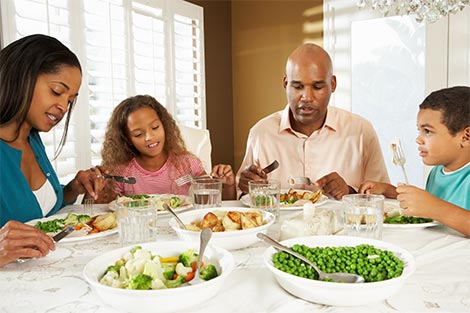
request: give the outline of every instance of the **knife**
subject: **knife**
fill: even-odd
[[[107,174],[103,174],[102,177],[106,178],[113,179],[118,182],[131,184],[135,184],[136,182],[136,178],[134,177],[128,177],[115,175]]]
[[[58,233],[51,238],[54,240],[55,244],[71,233],[75,230],[75,226],[71,225],[68,225],[68,226]],[[32,259],[37,259],[35,258],[17,258],[16,261],[21,264],[22,263],[24,263]]]
[[[62,239],[71,233],[75,230],[75,226],[71,225],[69,225],[60,232],[52,237],[52,238],[56,244],[58,242]]]

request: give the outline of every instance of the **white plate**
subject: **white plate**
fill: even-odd
[[[178,212],[189,209],[193,207],[192,200],[190,196],[181,195],[167,194],[149,194],[149,196],[161,199],[171,198],[171,197],[175,196],[180,198],[182,203],[187,203],[184,205],[176,208],[172,208],[174,212]],[[113,201],[109,203],[109,209],[112,211],[116,211],[117,207],[116,200],[113,200]],[[159,214],[165,214],[169,213],[168,211],[164,210],[160,210],[156,213]]]
[[[436,221],[431,222],[415,224],[390,224],[384,223],[383,226],[385,228],[406,229],[416,229],[430,227],[440,225],[440,223]],[[389,212],[395,210],[400,210],[399,201],[392,199],[386,199],[384,202],[384,212],[388,213]]]
[[[78,230],[80,231],[75,231],[70,234],[66,237],[60,241],[64,243],[70,242],[90,240],[95,239],[114,234],[118,232],[118,227],[100,232],[88,235],[84,231]],[[32,220],[25,223],[32,226],[33,226],[39,221],[43,222],[50,221],[56,219],[65,219],[68,213],[62,213],[60,214],[56,214],[49,217],[38,219]],[[97,215],[105,214],[103,213],[98,213]],[[55,235],[55,233],[49,235]]]
[[[280,203],[280,210],[290,211],[291,210],[299,210],[303,209],[303,204],[301,205],[290,204],[288,205]],[[249,194],[244,194],[240,199],[243,205],[250,207],[251,203],[250,196]],[[315,206],[319,206],[324,204],[328,199],[328,197],[322,194],[320,198],[317,202],[313,203]],[[283,193],[287,193],[288,189],[284,190],[281,190],[281,194]],[[304,190],[296,190],[299,191],[306,191]]]

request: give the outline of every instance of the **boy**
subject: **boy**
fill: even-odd
[[[388,184],[368,181],[362,184],[359,189],[360,193],[382,194],[389,198],[395,198],[400,201],[400,205],[403,209],[403,214],[409,216],[417,216],[433,219],[464,234],[466,237],[470,237],[470,87],[465,86],[442,89],[431,93],[420,106],[417,119],[419,134],[416,140],[419,152],[424,164],[435,166],[431,171],[426,184],[426,191],[413,186],[400,184],[397,188]]]

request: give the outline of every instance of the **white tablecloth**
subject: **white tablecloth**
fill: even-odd
[[[443,226],[429,228],[410,230],[384,228],[383,240],[405,248],[413,254],[417,263],[417,270],[398,293],[384,301],[361,307],[331,307],[304,301],[287,293],[278,285],[270,271],[263,265],[262,254],[267,246],[260,242],[248,248],[232,251],[236,262],[236,268],[227,280],[222,291],[215,297],[199,308],[192,308],[186,312],[232,312],[236,313],[251,312],[326,312],[330,313],[345,312],[470,312],[470,240],[465,238]],[[12,263],[0,269],[0,313],[38,312],[59,313],[100,313],[117,312],[113,308],[103,303],[94,291],[83,278],[82,270],[87,262],[103,252],[119,248],[118,234],[108,236],[93,240],[57,244],[57,249],[44,258],[30,261],[22,264]],[[158,222],[159,230],[158,240],[177,240],[175,233],[168,225],[169,215],[162,215]],[[279,224],[275,224],[268,234],[274,237],[279,237]],[[224,206],[241,206],[239,201],[224,202]],[[297,213],[285,212],[281,216],[281,220]],[[62,211],[73,211],[75,208],[66,207]]]

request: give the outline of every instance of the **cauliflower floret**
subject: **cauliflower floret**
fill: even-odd
[[[124,259],[126,262],[132,259],[134,259],[134,255],[129,251],[130,252],[125,253],[123,257],[121,258]]]
[[[176,272],[179,276],[186,277],[189,272],[192,272],[192,268],[190,267],[186,267],[181,263],[177,263],[175,270]]]
[[[109,271],[101,278],[100,283],[107,286],[118,288],[123,288],[124,285],[123,285],[122,281],[119,280],[119,278],[118,274],[114,271]]]
[[[161,268],[160,270],[159,265],[154,262],[150,261],[149,261],[145,263],[143,273],[144,274],[151,276],[154,279],[159,279],[160,276],[158,272],[160,271],[161,273]]]
[[[129,277],[137,275],[142,273],[144,269],[145,263],[148,262],[144,259],[130,259],[125,265],[125,266],[127,270],[127,274]]]
[[[119,279],[122,281],[129,279],[128,278],[127,270],[125,266],[121,266],[119,270]]]
[[[151,289],[155,290],[158,289],[167,289],[167,288],[163,282],[163,281],[157,278],[154,278],[152,282]]]
[[[138,250],[134,252],[134,258],[137,259],[151,260],[151,254],[148,250],[138,249]]]

